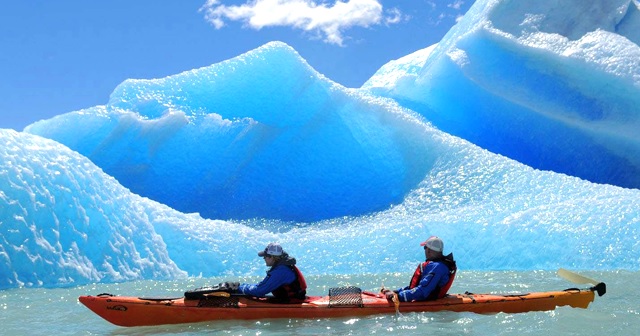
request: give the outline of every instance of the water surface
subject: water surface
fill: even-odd
[[[106,322],[79,303],[76,298],[81,295],[94,295],[105,292],[120,295],[138,296],[165,295],[181,295],[184,290],[220,282],[224,278],[193,278],[177,281],[141,281],[116,284],[98,284],[69,288],[45,289],[16,289],[0,291],[0,335],[193,335],[210,334],[233,335],[357,335],[383,334],[420,335],[428,334],[452,335],[640,335],[640,296],[636,289],[640,287],[639,272],[611,271],[607,272],[582,272],[587,276],[607,283],[608,293],[602,297],[597,297],[587,310],[564,307],[552,311],[515,314],[497,314],[487,315],[445,312],[433,313],[408,313],[399,315],[379,315],[357,318],[313,319],[277,319],[254,321],[228,321],[167,326],[124,328]],[[568,282],[550,271],[536,271],[518,272],[460,271],[451,290],[452,294],[467,291],[478,293],[517,293],[564,289],[579,286]],[[378,290],[382,284],[388,287],[400,286],[409,281],[410,272],[399,274],[375,274],[356,276],[325,275],[308,277],[310,295],[326,295],[330,287],[349,285],[358,285],[364,290]]]

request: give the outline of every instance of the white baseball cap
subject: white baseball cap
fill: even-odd
[[[442,252],[444,247],[444,243],[443,242],[439,237],[435,236],[432,236],[419,245],[424,246],[432,250],[438,252]]]
[[[258,253],[258,256],[263,257],[266,255],[275,256],[280,256],[284,253],[283,249],[280,244],[276,243],[269,243],[266,248]]]

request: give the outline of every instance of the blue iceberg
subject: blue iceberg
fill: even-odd
[[[22,132],[0,129],[0,206],[0,288],[73,286],[86,283],[202,276],[238,276],[262,274],[264,267],[255,254],[269,242],[278,241],[296,258],[305,274],[347,274],[409,272],[423,256],[419,243],[434,233],[445,240],[445,251],[454,253],[461,270],[618,269],[638,270],[640,263],[640,192],[638,188],[638,77],[637,1],[570,2],[550,9],[505,1],[477,1],[461,22],[438,44],[384,65],[362,88],[346,88],[317,73],[290,46],[276,41],[224,62],[159,79],[128,80],[116,87],[107,104],[68,113],[32,124]],[[580,27],[557,28],[563,14],[592,13],[595,7],[601,14],[583,15]],[[615,29],[603,29],[615,17]]]
[[[391,204],[397,204],[423,177],[430,166],[430,156],[421,155],[433,145],[423,142],[424,129],[398,108],[337,85],[316,72],[290,46],[275,42],[222,63],[157,80],[128,80],[116,88],[107,105],[67,114],[29,126],[25,131],[56,140],[86,156],[133,192],[146,196],[183,212],[197,212],[206,218],[223,219],[248,219],[257,217],[290,221],[311,221],[353,215],[360,215],[385,209]]]
[[[537,169],[550,170],[597,182],[633,188],[640,188],[640,39],[640,6],[637,1],[622,0],[585,2],[577,0],[570,0],[552,4],[521,1],[477,1],[458,25],[454,26],[440,43],[383,66],[363,87],[379,95],[394,98],[403,105],[421,114],[441,130],[466,139],[490,151],[507,156]]]

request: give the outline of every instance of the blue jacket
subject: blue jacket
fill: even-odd
[[[269,293],[284,285],[290,284],[296,280],[296,274],[291,268],[283,264],[279,264],[274,266],[267,272],[267,276],[258,284],[241,284],[238,288],[238,292],[247,295],[259,297],[265,297]]]
[[[449,268],[444,263],[436,261],[431,261],[423,271],[422,276],[416,288],[410,289],[409,286],[397,289],[399,299],[403,302],[418,301],[423,301],[428,299],[434,290],[444,287],[450,279],[450,275]]]

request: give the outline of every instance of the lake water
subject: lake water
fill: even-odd
[[[588,309],[561,307],[553,311],[516,314],[504,314],[482,315],[470,313],[410,313],[397,315],[378,315],[360,318],[322,319],[278,319],[254,321],[230,321],[168,326],[125,328],[108,323],[80,304],[76,298],[81,295],[96,295],[103,292],[129,296],[180,296],[185,290],[234,279],[210,278],[193,278],[177,281],[143,281],[115,284],[98,284],[60,289],[16,289],[0,291],[0,335],[200,335],[204,334],[237,335],[363,335],[377,334],[424,335],[608,335],[640,335],[640,272],[614,271],[610,272],[579,272],[584,275],[606,283],[608,292],[602,297],[597,297]],[[460,271],[450,292],[457,293],[468,291],[476,293],[519,293],[562,289],[585,286],[570,283],[550,271],[506,272]],[[377,291],[382,283],[389,288],[406,284],[411,276],[409,272],[401,274],[378,274],[354,276],[307,276],[309,295],[326,295],[330,287],[356,285],[365,290]],[[259,281],[257,277],[247,281]]]

